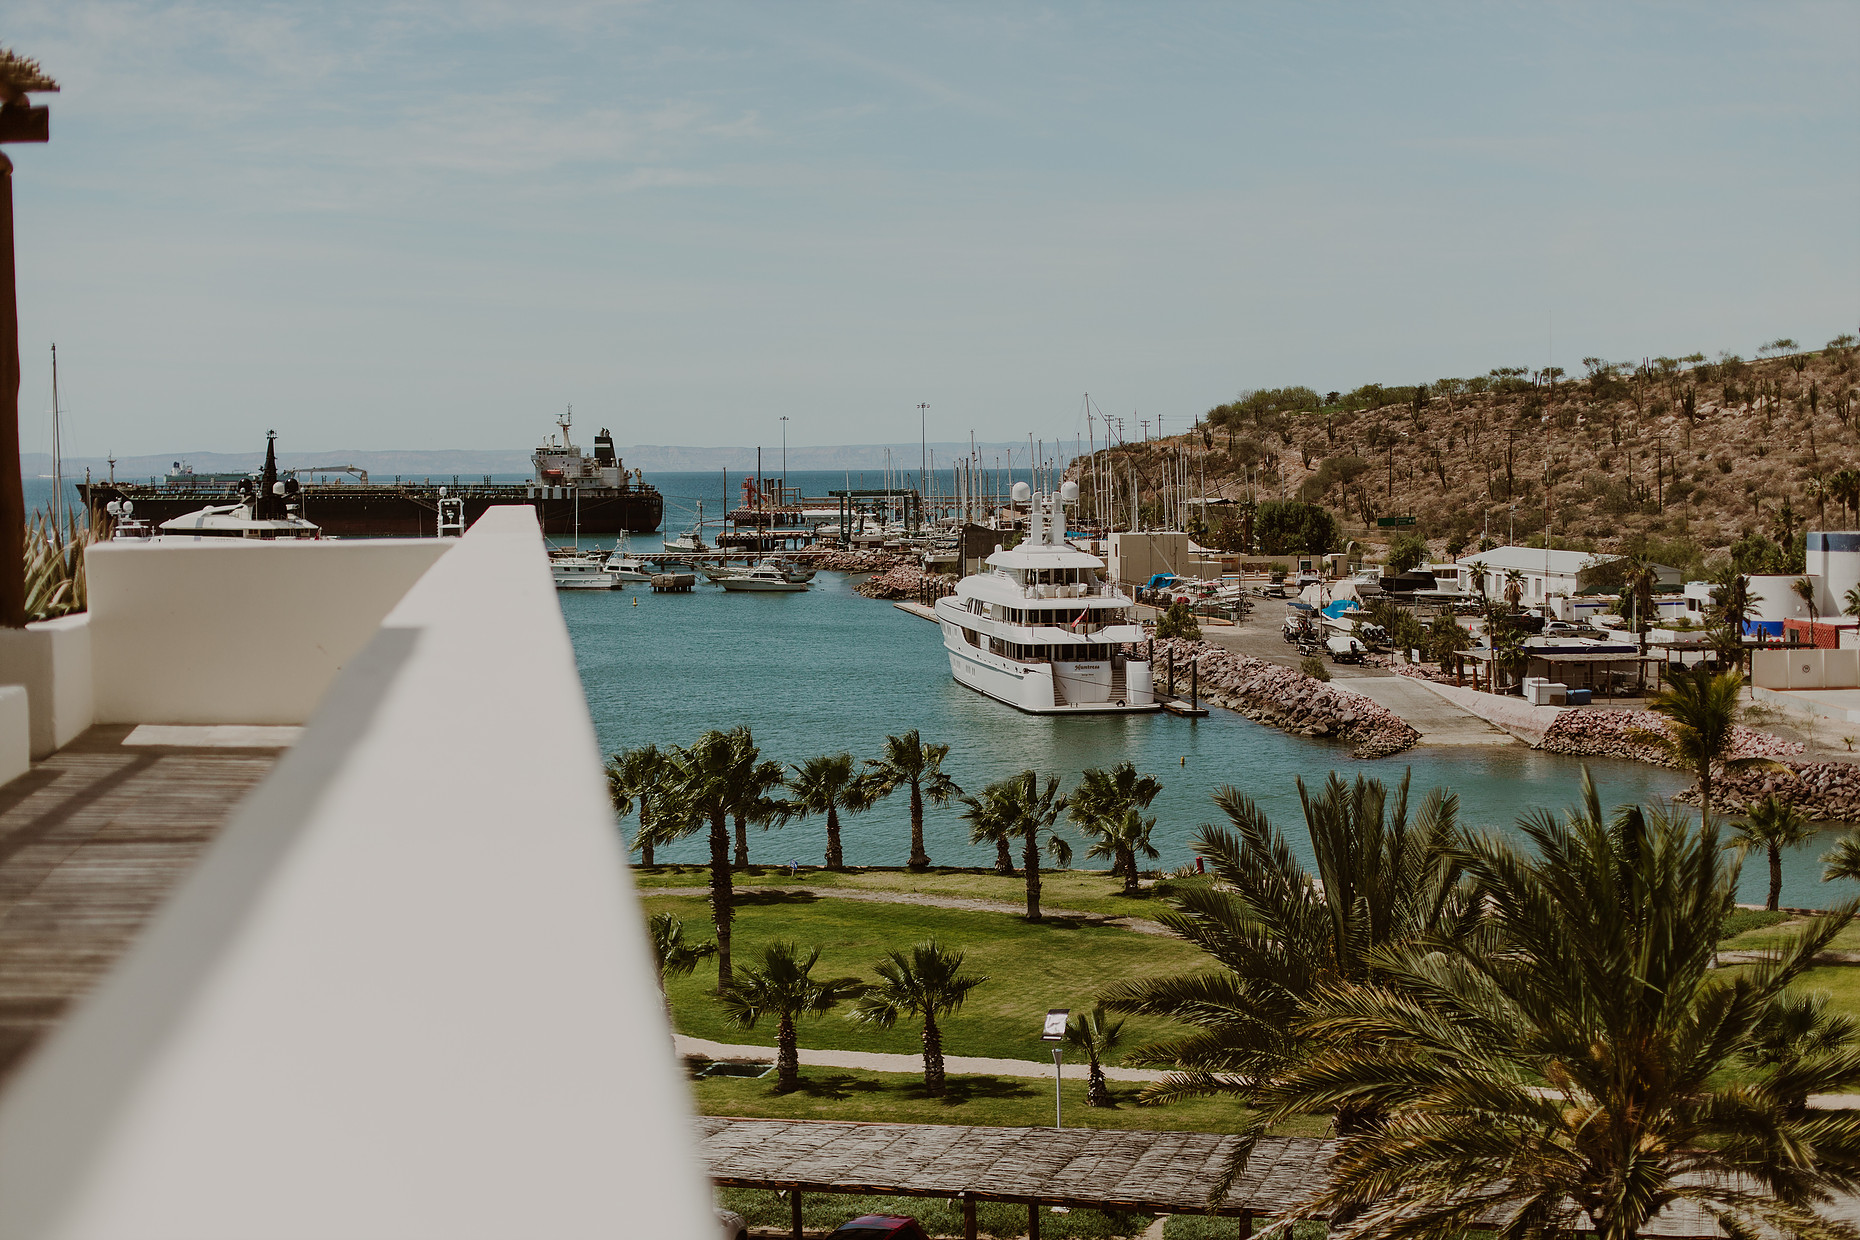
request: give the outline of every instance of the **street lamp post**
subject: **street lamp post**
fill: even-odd
[[[13,163],[0,153],[0,626],[15,628],[25,627],[25,510],[19,455],[18,397],[21,374],[19,350],[12,194]],[[49,109],[30,106],[28,92],[58,92],[59,86],[33,61],[0,47],[0,143],[49,141]]]
[[[1069,1009],[1048,1009],[1043,1023],[1042,1040],[1050,1044],[1055,1068],[1055,1130],[1062,1129],[1061,1098],[1061,1073],[1062,1045],[1069,1017]]]
[[[788,415],[783,415],[779,418],[782,424],[781,430],[782,436],[782,472],[780,485],[781,491],[781,504],[785,506],[786,474],[786,466],[785,443],[786,423],[789,419]]]

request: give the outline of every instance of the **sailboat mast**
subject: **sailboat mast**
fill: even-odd
[[[54,484],[50,508],[51,523],[54,534],[61,528],[62,466],[60,435],[60,415],[56,349],[55,342],[51,347],[53,410],[52,442],[53,474]]]

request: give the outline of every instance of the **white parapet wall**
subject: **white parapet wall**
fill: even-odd
[[[96,723],[231,724],[287,725],[304,723],[345,663],[369,642],[385,615],[456,540],[372,539],[358,540],[147,542],[117,541],[95,544],[87,552],[90,661]]]
[[[26,773],[30,769],[31,755],[30,717],[27,689],[18,685],[0,685],[0,786]]]
[[[50,1037],[0,1098],[0,1237],[188,1237],[200,1240],[356,1237],[705,1237],[716,1233],[705,1169],[696,1156],[689,1104],[604,784],[603,769],[534,516],[526,507],[491,510],[398,601],[360,652],[350,653],[308,727],[97,991]]]
[[[23,629],[0,629],[0,684],[22,685],[27,695],[32,758],[44,758],[90,728],[94,718],[94,691],[90,615],[78,614],[31,623]]]

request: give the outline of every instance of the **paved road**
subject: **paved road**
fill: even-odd
[[[1397,714],[1422,734],[1421,745],[1514,745],[1520,743],[1511,734],[1464,710],[1432,691],[1423,683],[1408,677],[1378,673],[1337,679],[1338,686],[1363,694]]]
[[[797,1053],[802,1066],[833,1067],[889,1073],[922,1073],[922,1055],[800,1048]],[[945,1068],[950,1074],[984,1075],[1051,1080],[1053,1069],[1051,1062],[960,1056],[945,1056]],[[773,1062],[774,1048],[770,1046],[725,1044],[678,1034],[674,1040],[677,1054],[726,1061]],[[1108,1067],[1104,1071],[1108,1079],[1138,1084],[1164,1080],[1166,1072]],[[1083,1061],[1062,1063],[1062,1078],[1082,1082],[1088,1079],[1088,1067]]]

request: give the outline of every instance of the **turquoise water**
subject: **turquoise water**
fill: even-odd
[[[1208,795],[1223,784],[1236,785],[1261,803],[1304,852],[1294,777],[1316,783],[1334,768],[1348,779],[1359,773],[1393,782],[1411,768],[1416,791],[1443,784],[1459,794],[1462,823],[1508,831],[1518,815],[1536,806],[1564,807],[1576,796],[1580,762],[1523,748],[1417,749],[1385,760],[1355,761],[1344,744],[1292,737],[1219,709],[1200,722],[1167,716],[1055,718],[1025,715],[954,683],[935,626],[886,604],[857,596],[847,575],[821,572],[807,594],[731,594],[705,584],[689,595],[655,595],[642,585],[615,592],[565,592],[560,596],[600,742],[610,752],[646,743],[687,744],[708,728],[751,727],[766,755],[790,763],[839,749],[876,757],[886,735],[917,727],[927,739],[952,745],[946,768],[968,790],[1029,766],[1074,783],[1079,770],[1129,760],[1164,780],[1154,839],[1166,868],[1188,863],[1194,829],[1217,815]],[[844,824],[845,855],[851,864],[902,864],[908,851],[908,801],[899,795]],[[1597,761],[1590,766],[1608,804],[1669,795],[1686,784],[1673,772],[1640,764]],[[752,859],[760,863],[819,862],[824,852],[824,824],[812,819],[750,837]],[[1787,855],[1783,900],[1791,905],[1826,905],[1854,884],[1821,884],[1816,860],[1831,838]],[[956,809],[942,808],[927,813],[927,848],[935,863],[988,865],[993,853],[971,847]],[[668,528],[679,529],[675,496],[704,496],[707,514],[721,498],[721,475],[673,475],[654,479],[668,495]],[[1761,901],[1767,880],[1760,859],[1745,867],[1743,899]],[[659,853],[663,860],[703,861],[705,844],[694,838]],[[658,545],[655,537],[632,540],[639,551]]]

